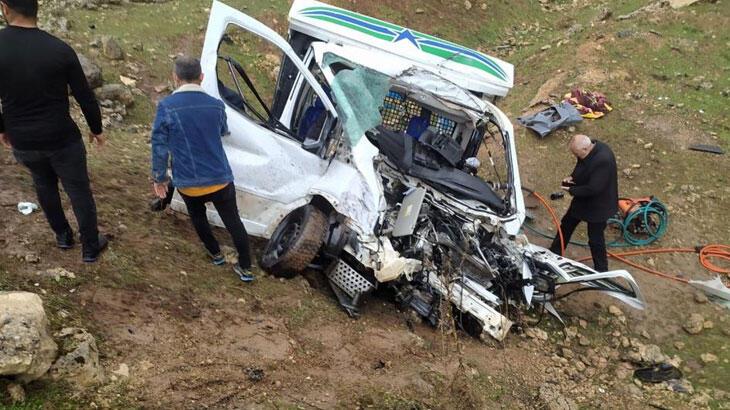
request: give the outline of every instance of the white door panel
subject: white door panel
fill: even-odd
[[[228,105],[227,112],[230,135],[222,140],[235,179],[239,208],[242,218],[251,234],[267,237],[273,228],[289,211],[308,202],[311,188],[326,172],[328,163],[316,155],[304,150],[299,142],[265,128]],[[286,41],[274,31],[256,20],[218,1],[213,1],[201,61],[201,65],[205,76],[202,84],[207,93],[222,100],[218,87],[218,50],[221,39],[231,25],[256,35],[274,45],[296,65],[302,76],[322,100],[331,117],[336,118],[337,114],[331,102],[319,84]],[[212,222],[219,223],[217,215],[209,215]]]

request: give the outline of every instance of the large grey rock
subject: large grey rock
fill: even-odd
[[[24,292],[0,292],[0,376],[15,376],[22,382],[28,382],[38,379],[46,373],[55,359],[57,352],[57,346],[49,334],[48,328],[49,324],[40,297],[34,293]]]
[[[129,88],[121,84],[107,84],[96,90],[97,97],[102,103],[106,100],[123,103],[126,108],[134,104],[134,95]]]
[[[123,60],[125,56],[124,52],[122,48],[117,39],[111,36],[104,36],[101,38],[102,52],[106,58],[113,60]]]
[[[96,64],[82,54],[77,54],[83,70],[91,89],[101,87],[103,83],[103,78],[101,68]]]
[[[97,345],[94,336],[88,333],[86,330],[77,328],[65,328],[55,335],[60,344],[60,356],[56,362],[52,365],[49,371],[50,378],[54,380],[63,380],[80,388],[96,385],[104,382],[104,376],[102,368],[99,363],[99,355]]]

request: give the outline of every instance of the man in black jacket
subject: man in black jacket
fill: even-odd
[[[615,215],[618,209],[617,167],[615,157],[609,146],[599,141],[593,141],[585,135],[575,135],[570,142],[570,149],[577,159],[577,163],[570,177],[563,180],[562,187],[572,195],[573,199],[567,212],[561,222],[561,229],[566,247],[578,223],[582,221],[587,222],[590,249],[595,269],[600,272],[608,271],[608,260],[604,232],[607,226],[608,219]],[[550,249],[553,253],[562,254],[560,236],[554,239]]]
[[[56,237],[57,247],[69,250],[74,244],[74,235],[62,208],[58,185],[59,178],[70,199],[79,226],[84,262],[95,262],[107,244],[107,239],[98,233],[96,205],[90,188],[85,149],[79,129],[69,114],[68,87],[81,107],[91,131],[90,140],[100,146],[104,144],[100,109],[93,92],[90,88],[74,50],[64,42],[37,28],[38,0],[0,0],[1,9],[8,26],[0,32],[0,143],[13,150],[16,159],[30,170],[40,204]]]

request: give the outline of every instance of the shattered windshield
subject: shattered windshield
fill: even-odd
[[[381,124],[383,120],[380,111],[390,87],[390,77],[365,67],[355,66],[349,63],[345,64],[341,58],[328,53],[324,57],[324,65],[328,66],[337,64],[341,68],[335,75],[331,86],[332,92],[337,102],[337,110],[342,120],[344,132],[350,146],[355,146],[365,134],[365,132]]]

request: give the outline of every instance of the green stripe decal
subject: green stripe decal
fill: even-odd
[[[408,42],[425,53],[486,72],[490,75],[503,81],[508,81],[508,76],[504,69],[494,60],[485,54],[427,34],[414,31],[394,24],[346,10],[333,7],[316,6],[304,9],[300,12],[303,16],[335,24],[381,40],[393,43],[404,41]]]

